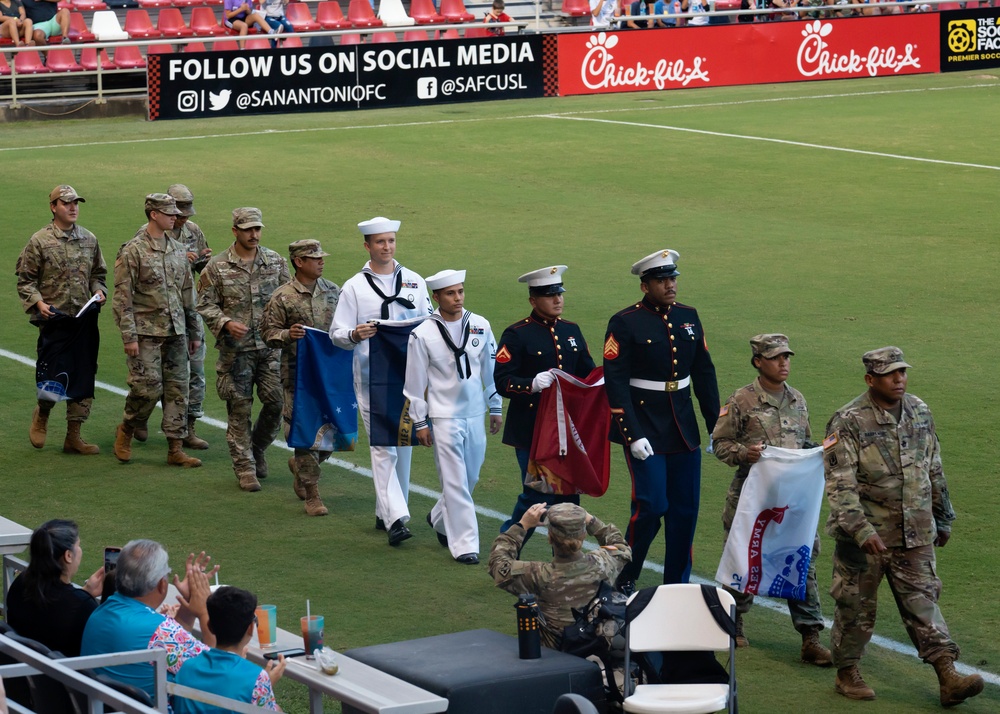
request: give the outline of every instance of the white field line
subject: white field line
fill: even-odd
[[[245,132],[208,134],[188,136],[159,136],[151,138],[37,145],[33,146],[0,146],[0,153],[27,152],[43,149],[58,149],[103,146],[119,146],[152,143],[164,141],[195,141],[242,137],[342,131],[375,130],[391,128],[448,125],[556,117],[565,118],[594,114],[704,108],[802,101],[825,100],[852,97],[990,88],[994,89],[1000,87],[1000,81],[988,84],[975,84],[940,87],[836,93],[717,102],[693,103],[675,105],[586,110],[505,116],[434,120],[411,122],[368,124],[337,127],[320,127],[289,129],[267,129]]]
[[[901,643],[875,634],[870,642],[875,645],[899,654],[916,658],[916,652],[910,644]],[[371,479],[373,474],[369,469],[332,456],[325,463],[355,474]],[[955,668],[963,674],[979,674],[987,682],[1000,686],[1000,676],[993,673],[969,666],[958,661]],[[758,597],[754,600],[758,605],[779,613],[787,614],[786,602],[765,597]],[[31,358],[0,348],[0,356],[22,364],[31,368],[35,368],[35,361]],[[476,505],[476,512],[481,516],[502,523],[507,520],[508,515],[495,510]],[[409,492],[419,494],[435,501],[441,496],[440,492],[412,483]],[[127,391],[104,382],[96,381],[96,387],[121,397],[127,396]],[[223,430],[227,428],[226,422],[205,416],[200,418],[201,422]],[[662,574],[663,565],[646,561],[643,569]],[[698,583],[716,584],[712,581],[694,575],[691,580]],[[276,440],[273,446],[292,451],[283,440]],[[584,544],[587,550],[593,550],[596,546],[589,542]],[[832,627],[832,620],[825,619],[826,628]],[[547,534],[545,527],[538,527],[537,532]]]

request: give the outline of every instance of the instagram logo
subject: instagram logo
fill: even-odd
[[[183,112],[193,112],[198,111],[201,107],[200,92],[193,90],[183,90],[178,95],[178,111]]]
[[[422,77],[417,80],[417,96],[421,99],[430,99],[435,98],[438,94],[438,85],[437,78],[433,77]]]

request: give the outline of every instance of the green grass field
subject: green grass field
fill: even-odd
[[[909,387],[934,409],[958,522],[937,563],[945,585],[941,605],[965,662],[993,677],[984,694],[962,707],[969,713],[1000,712],[1000,617],[991,601],[1000,557],[996,528],[1000,450],[987,412],[1000,398],[995,376],[1000,144],[992,125],[1000,90],[1000,71],[895,78],[217,121],[72,120],[5,125],[0,157],[4,175],[0,264],[7,267],[7,299],[0,303],[0,349],[31,358],[36,337],[16,299],[13,263],[30,234],[50,220],[45,195],[58,183],[71,183],[86,199],[79,222],[96,233],[109,261],[143,221],[143,195],[182,181],[195,191],[198,221],[216,252],[230,244],[230,209],[254,204],[264,211],[264,243],[284,253],[290,241],[315,236],[330,253],[325,276],[341,284],[366,260],[356,222],[380,214],[403,220],[397,258],[425,276],[444,268],[468,269],[466,306],[490,319],[497,333],[530,309],[517,275],[544,265],[567,263],[567,317],[579,322],[597,354],[608,317],[640,295],[630,263],[665,246],[681,252],[679,299],[700,309],[723,395],[752,380],[747,339],[758,332],[784,331],[796,352],[791,381],[810,401],[813,432],[822,432],[832,411],[864,390],[860,354],[886,344],[900,345],[913,366]],[[251,589],[278,606],[279,625],[291,630],[310,597],[313,612],[326,615],[327,642],[339,650],[478,627],[514,632],[513,598],[493,588],[485,569],[456,566],[423,523],[437,480],[430,451],[415,453],[411,505],[415,538],[393,550],[373,527],[372,482],[349,467],[370,465],[366,445],[326,467],[321,488],[330,517],[305,518],[278,448],[271,450],[272,475],[257,495],[238,491],[220,429],[199,429],[212,443],[203,468],[187,472],[165,466],[166,441],[154,431],[127,466],[112,457],[113,427],[121,418],[123,397],[101,390],[84,434],[104,452],[88,459],[61,454],[62,418],[54,418],[45,450],[36,452],[26,439],[34,397],[32,368],[6,356],[0,360],[0,514],[33,528],[50,517],[72,517],[81,523],[85,574],[99,566],[102,547],[148,536],[169,546],[175,571],[187,552],[206,548],[222,566],[222,581]],[[913,712],[938,710],[934,672],[913,657],[872,646],[861,668],[880,698],[874,703],[849,702],[833,692],[834,673],[798,664],[798,640],[785,615],[757,606],[747,620],[752,647],[737,656],[744,712]],[[721,509],[731,470],[706,456],[695,562],[697,576],[712,577],[721,551]],[[513,451],[493,437],[475,498],[481,507],[507,514],[519,489]],[[627,522],[629,485],[621,455],[613,454],[610,492],[583,504],[607,521]],[[106,309],[99,379],[120,388],[126,383],[122,344]],[[911,650],[886,588],[877,632]],[[277,693],[287,712],[306,712],[305,689],[285,681]],[[831,541],[825,537],[818,564],[822,592],[829,588]],[[499,520],[485,512],[480,521],[484,560]],[[211,377],[206,412],[219,421],[226,417]],[[540,537],[526,548],[528,558],[549,557]],[[659,577],[650,571],[639,584],[652,586]]]

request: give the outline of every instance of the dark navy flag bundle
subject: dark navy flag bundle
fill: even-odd
[[[98,327],[100,303],[91,302],[76,316],[59,313],[39,324],[40,330],[37,346],[36,379],[37,399],[55,402],[69,400],[77,401],[94,397],[95,380],[100,339]]]
[[[327,332],[307,327],[304,337],[297,341],[297,366],[294,403],[288,445],[295,448],[323,451],[354,451],[358,433],[357,404],[353,387],[352,366],[353,352],[334,346]]]
[[[824,492],[824,468],[821,447],[797,450],[768,446],[762,453],[760,461],[752,466],[743,489],[727,543],[716,576],[716,580],[740,592],[783,599],[805,600],[806,580]]]
[[[409,401],[403,395],[406,367],[406,353],[410,332],[427,317],[423,316],[407,320],[393,321],[379,321],[376,333],[369,341],[369,365],[370,445],[375,446],[411,446],[414,442],[413,423],[409,416]]]

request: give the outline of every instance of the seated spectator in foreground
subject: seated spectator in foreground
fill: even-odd
[[[268,26],[275,35],[284,32],[294,32],[294,28],[285,15],[284,9],[290,0],[260,0],[260,9]],[[277,46],[277,40],[273,38],[270,42],[272,48]]]
[[[177,673],[176,683],[251,704],[265,710],[280,711],[273,694],[273,686],[281,677],[286,665],[284,655],[279,655],[279,662],[269,661],[265,670],[245,659],[244,652],[254,633],[256,596],[245,590],[223,585],[207,599],[209,626],[216,639],[216,646],[191,661]],[[221,714],[225,709],[181,697],[175,697],[173,707],[175,714]]]
[[[697,15],[688,19],[686,24],[693,26],[703,26],[709,24],[708,7],[706,0],[681,0],[681,10],[685,13],[692,13]]]
[[[491,10],[485,14],[484,23],[500,23],[511,22],[513,18],[505,13],[505,5],[504,0],[493,0]],[[498,36],[505,36],[505,28],[489,28],[488,31],[491,35]]]
[[[61,35],[63,44],[68,44],[70,40],[68,34],[70,19],[70,11],[65,8],[58,8],[58,0],[22,0],[27,19],[33,23],[32,34],[34,43],[38,45],[46,44],[50,37]]]
[[[643,0],[636,0],[626,6],[626,15],[630,17],[646,16],[648,14],[647,9],[647,3]],[[630,29],[646,29],[655,24],[654,22],[646,20],[647,21],[626,20],[626,27]]]
[[[591,22],[592,26],[598,29],[610,29],[612,25],[612,20],[621,16],[620,0],[590,0],[590,5],[592,17]]]
[[[181,582],[175,575],[173,584],[178,588],[181,607],[174,617],[157,611],[166,599],[170,570],[167,551],[158,543],[151,540],[132,540],[121,550],[116,569],[116,592],[93,613],[84,631],[81,655],[89,655],[149,649],[164,649],[167,653],[168,677],[172,680],[185,662],[204,653],[216,641],[208,627],[207,599],[210,592],[209,576],[218,570],[205,571],[209,560],[203,552],[196,558],[193,554],[188,557],[185,567],[185,579]],[[142,689],[155,698],[154,670],[151,663],[136,663],[97,669],[98,672]],[[188,632],[193,626],[195,616],[199,620],[204,644]]]
[[[241,37],[246,36],[252,26],[256,25],[262,33],[272,35],[276,33],[275,29],[270,26],[260,14],[253,11],[252,0],[224,0],[224,26],[234,31]],[[243,49],[244,43],[240,41],[239,46]]]
[[[42,643],[51,649],[72,657],[79,656],[84,628],[91,615],[98,607],[97,597],[101,592],[104,579],[103,566],[88,578],[82,589],[73,585],[72,580],[81,565],[82,553],[77,524],[68,520],[51,520],[39,526],[33,533],[30,542],[30,562],[26,570],[17,577],[11,585],[6,600],[6,616],[8,624],[19,634]]]
[[[674,15],[679,7],[679,0],[655,0],[653,14],[656,15]],[[655,20],[654,26],[660,28],[674,28],[677,24],[677,20],[672,17],[668,18]]]
[[[605,524],[578,505],[561,503],[548,508],[546,519],[546,503],[532,505],[517,524],[495,538],[487,567],[497,586],[513,594],[534,593],[539,603],[542,645],[559,650],[564,629],[575,622],[573,608],[582,609],[596,594],[601,581],[613,584],[621,570],[631,559],[631,550],[619,530],[612,524]],[[526,533],[543,522],[548,530],[548,539],[553,551],[552,562],[520,561],[518,557]],[[587,534],[593,535],[601,548],[584,554],[582,547]]]
[[[0,0],[0,39],[7,35],[14,45],[19,47],[26,44],[30,46],[34,46],[32,23],[27,17],[21,0]],[[23,42],[21,38],[23,33]]]

